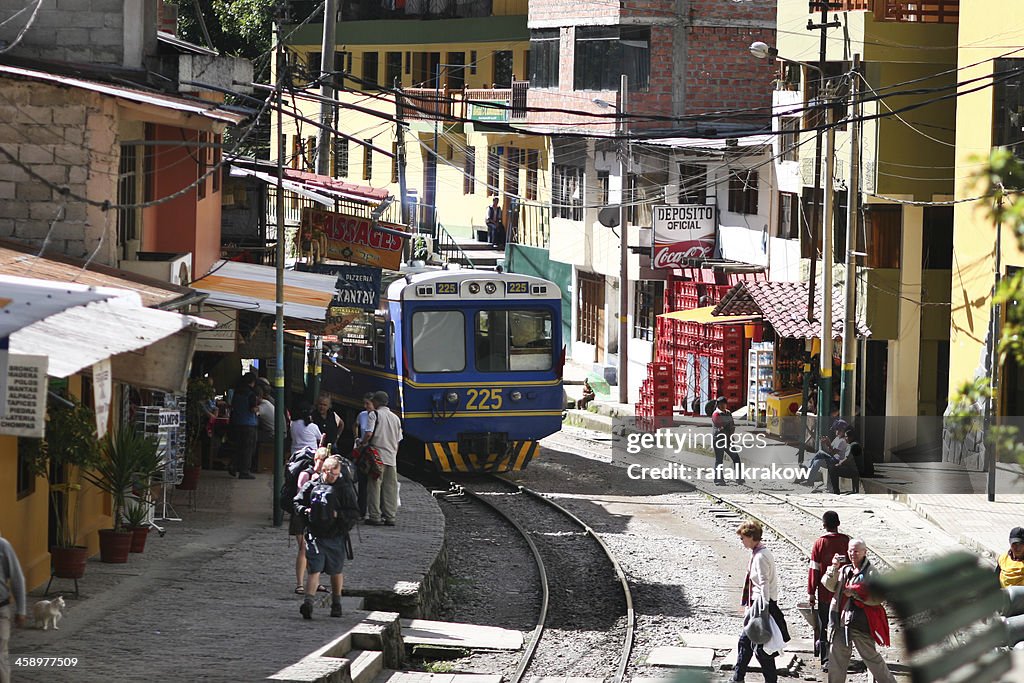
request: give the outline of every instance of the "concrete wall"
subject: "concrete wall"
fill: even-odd
[[[152,54],[156,44],[156,12],[157,0],[42,0],[42,4],[33,22],[11,54],[13,56],[77,63],[104,64],[138,68],[142,66],[144,55]],[[26,23],[30,13],[24,13],[0,29],[0,40],[11,41]],[[20,0],[0,0],[0,9],[5,17],[27,6]]]

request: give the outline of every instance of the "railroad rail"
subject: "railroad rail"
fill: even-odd
[[[514,527],[527,543],[536,563],[542,591],[541,604],[535,628],[516,669],[510,680],[515,683],[525,680],[543,637],[551,616],[551,584],[543,553],[533,538],[535,534],[501,503],[494,502],[494,491],[482,491],[481,487],[465,481],[454,482],[449,480],[449,485],[454,489],[484,504]],[[632,593],[624,572],[619,563],[601,537],[587,524],[573,513],[540,493],[493,475],[484,480],[489,484],[496,485],[514,496],[521,496],[520,500],[532,500],[553,510],[562,518],[570,521],[573,527],[581,529],[584,535],[593,539],[608,562],[622,591],[622,596],[625,606],[625,620],[623,641],[619,652],[612,683],[621,683],[624,679],[633,647],[635,624]]]

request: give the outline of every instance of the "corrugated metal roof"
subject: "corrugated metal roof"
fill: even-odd
[[[49,356],[48,375],[55,377],[66,377],[109,357],[141,349],[183,330],[194,327],[213,328],[215,323],[201,318],[143,307],[140,297],[133,292],[125,292],[117,296],[68,309],[22,328],[10,335],[10,352]]]
[[[210,294],[207,303],[272,315],[276,315],[276,268],[269,266],[228,261],[218,261],[207,275],[191,283],[195,289]],[[323,321],[329,304],[335,291],[336,276],[309,273],[287,270],[285,274],[284,296],[285,300],[284,313],[285,317],[314,321]]]
[[[713,315],[748,315],[760,313],[772,326],[780,337],[803,339],[812,339],[821,337],[822,291],[818,286],[815,299],[815,321],[806,321],[808,282],[786,282],[758,281],[739,283],[727,293],[713,311]],[[834,287],[832,302],[833,338],[841,338],[844,321],[843,288]],[[862,320],[857,320],[857,337],[870,337],[870,330]]]
[[[219,109],[216,103],[205,104],[201,102],[174,96],[100,82],[7,65],[0,65],[0,77],[8,77],[29,80],[82,89],[137,103],[188,113],[230,124],[239,124],[247,118],[243,115]]]
[[[70,308],[108,299],[116,295],[112,292],[101,292],[97,288],[69,283],[59,283],[36,279],[0,275],[0,338],[6,337],[20,329]]]
[[[335,198],[325,193],[322,194],[309,189],[304,184],[285,179],[281,181],[284,189],[329,207],[333,208],[335,204]],[[232,166],[230,173],[231,177],[251,177],[260,180],[269,185],[277,185],[277,178],[270,174],[243,167],[236,166]]]
[[[10,275],[91,286],[111,287],[138,293],[144,306],[166,308],[173,307],[176,300],[182,300],[194,294],[192,289],[106,266],[90,263],[87,270],[83,268],[86,262],[55,254],[37,257],[37,251],[23,244],[0,239],[0,274]]]

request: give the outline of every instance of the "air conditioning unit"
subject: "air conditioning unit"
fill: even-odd
[[[180,286],[187,286],[191,281],[191,269],[192,253],[137,252],[134,259],[120,261],[119,267],[124,270],[149,277]]]

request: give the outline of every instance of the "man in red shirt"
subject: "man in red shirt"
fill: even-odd
[[[827,671],[829,647],[828,638],[829,610],[833,594],[822,585],[821,580],[825,571],[836,555],[846,555],[850,538],[846,535],[838,532],[840,521],[838,514],[830,510],[823,513],[822,522],[826,533],[817,539],[812,549],[809,566],[807,587],[809,605],[815,612],[817,623],[817,640],[815,644],[823,671]]]

